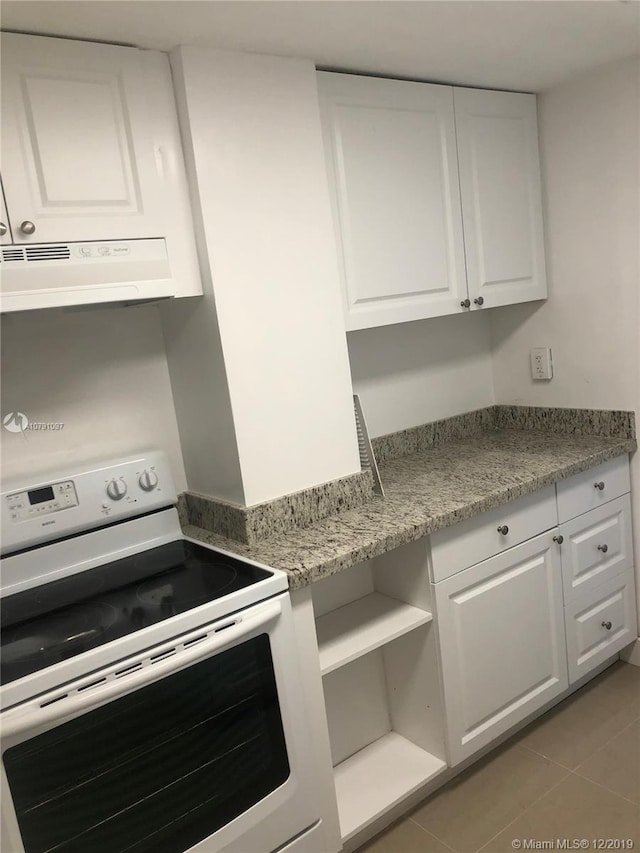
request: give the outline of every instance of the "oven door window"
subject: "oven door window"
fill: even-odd
[[[6,750],[3,760],[26,853],[152,853],[181,853],[249,809],[288,779],[289,767],[268,635],[263,634],[105,705]]]

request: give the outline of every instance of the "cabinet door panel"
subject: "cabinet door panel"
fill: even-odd
[[[341,260],[347,329],[363,328],[457,312],[466,294],[466,284],[456,156],[452,92],[451,87],[323,73],[319,77],[325,144]]]
[[[547,294],[542,224],[540,180],[535,96],[459,88],[454,88],[454,96],[468,285],[471,299],[482,296],[485,308],[544,298]]]
[[[458,763],[561,693],[568,685],[559,558],[550,533],[546,533],[468,569],[434,586],[441,651],[450,760],[453,765]]]
[[[142,51],[111,46],[7,34],[2,36],[2,95],[3,99],[2,156],[3,183],[16,242],[46,242],[66,240],[119,239],[159,236],[159,183],[146,94],[146,74]],[[23,234],[19,226],[24,220],[36,224],[32,235]]]

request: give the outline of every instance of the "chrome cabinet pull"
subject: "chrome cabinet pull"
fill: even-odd
[[[21,223],[20,228],[23,234],[29,235],[33,234],[37,228],[33,222],[26,220]]]
[[[502,525],[497,528],[498,532],[503,535],[507,535],[509,532],[509,527],[506,525]]]
[[[601,491],[605,489],[605,485],[604,481],[600,481],[595,483],[594,484],[594,488],[595,488]]]
[[[607,553],[608,549],[608,545],[606,544],[601,544],[603,545],[598,545],[597,548],[599,550],[604,554],[605,553]]]
[[[612,622],[610,621],[603,621],[601,624],[601,626],[605,628],[607,630],[611,630],[612,626]]]
[[[0,236],[4,236],[7,232],[7,227],[5,223],[1,222],[0,223]]]
[[[481,295],[473,300],[475,305],[482,306],[484,303],[484,299]]]
[[[553,537],[553,541],[560,545],[564,543],[564,539],[563,535],[559,534],[559,535]]]
[[[460,304],[462,308],[469,308],[471,304],[469,298],[465,298],[467,299],[462,300]]]

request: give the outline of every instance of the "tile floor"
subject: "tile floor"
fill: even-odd
[[[534,842],[553,841],[557,851],[556,840],[632,839],[636,851],[640,852],[640,668],[618,662],[415,808],[412,812],[360,849],[357,853],[475,853],[513,853],[515,839],[523,849],[546,849],[524,843],[529,839]],[[591,843],[586,849],[599,849]]]

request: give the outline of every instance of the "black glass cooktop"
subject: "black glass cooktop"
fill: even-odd
[[[210,602],[269,577],[270,572],[183,540],[177,541],[38,587],[0,599],[1,650],[0,679],[5,684],[206,603]]]

